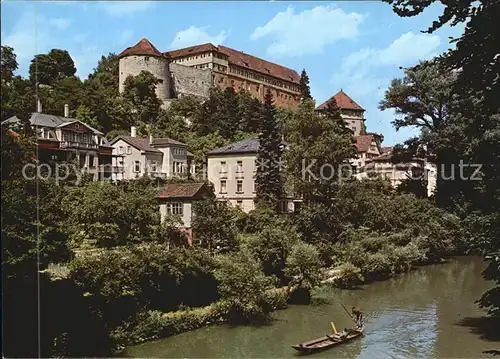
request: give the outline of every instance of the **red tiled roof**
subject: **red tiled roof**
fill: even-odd
[[[163,53],[169,57],[174,58],[211,51],[216,51],[224,55],[228,56],[229,63],[245,68],[248,68],[261,73],[277,77],[287,81],[299,83],[300,77],[296,71],[242,52],[220,45],[215,47],[212,43],[208,43],[175,50]]]
[[[204,185],[204,183],[167,183],[158,196],[160,198],[191,198],[195,196],[200,190]]]
[[[127,48],[119,54],[119,57],[129,56],[136,55],[146,55],[160,57],[165,57],[150,41],[143,37],[136,45]]]
[[[175,58],[186,56],[191,54],[195,54],[202,53],[210,51],[218,51],[217,47],[210,43],[204,43],[206,44],[197,45],[184,48],[176,50],[169,51],[164,53],[164,55],[168,57]]]
[[[392,151],[393,147],[391,146],[387,147],[381,147],[381,153],[386,153]]]
[[[337,104],[337,105],[340,109],[353,110],[364,111],[364,109],[359,105],[351,98],[341,90],[331,98],[316,108],[320,110],[322,109],[326,109],[327,107],[328,102],[333,98],[334,98]]]
[[[233,49],[220,45],[218,47],[220,52],[221,52],[229,57],[229,62],[242,67],[246,67],[264,74],[270,75],[289,81],[296,83],[300,83],[300,76],[296,71],[282,66]]]
[[[374,138],[374,135],[370,134],[368,135],[363,135],[357,136],[355,137],[356,141],[355,145],[359,153],[360,152],[367,152],[369,149],[372,142]]]

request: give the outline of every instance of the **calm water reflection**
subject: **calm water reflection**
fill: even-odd
[[[319,304],[308,306],[294,306],[274,314],[275,319],[271,325],[256,327],[211,326],[162,340],[128,348],[124,355],[135,357],[206,358],[297,358],[298,354],[289,345],[321,336],[330,331],[330,321],[334,321],[338,328],[349,327],[353,324],[338,302],[359,306],[367,317],[366,334],[362,339],[313,355],[308,358],[472,358],[488,357],[481,351],[500,348],[500,343],[481,340],[469,327],[458,325],[459,321],[466,317],[479,317],[485,314],[473,303],[493,283],[482,281],[480,274],[485,265],[480,258],[459,258],[448,264],[425,267],[392,280],[370,284],[359,290],[326,290],[316,293]]]

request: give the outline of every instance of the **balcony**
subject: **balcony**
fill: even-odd
[[[75,148],[94,149],[98,149],[99,147],[97,144],[93,143],[80,142],[68,141],[61,141],[60,144],[60,148]]]

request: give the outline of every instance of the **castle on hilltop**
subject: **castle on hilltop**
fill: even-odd
[[[230,86],[237,91],[245,90],[262,101],[266,92],[269,88],[273,95],[276,105],[285,108],[296,108],[300,102],[299,74],[294,70],[221,45],[217,46],[209,43],[161,53],[149,40],[143,38],[135,45],[126,49],[119,54],[119,91],[123,92],[125,79],[130,75],[135,76],[144,70],[152,73],[159,81],[156,90],[158,98],[166,105],[173,99],[188,95],[194,95],[204,98],[208,98],[210,88],[217,86],[224,89]]]

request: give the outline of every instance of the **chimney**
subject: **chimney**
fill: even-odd
[[[132,126],[131,129],[131,137],[136,137],[137,135],[137,128],[134,126]]]
[[[64,117],[67,118],[69,117],[69,106],[70,105],[66,104],[64,106]]]
[[[153,144],[153,137],[151,133],[149,136],[149,143],[152,144]]]
[[[37,111],[38,113],[42,113],[42,104],[40,100],[37,100]]]

